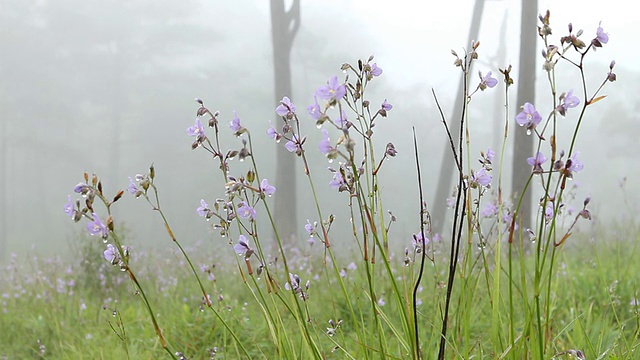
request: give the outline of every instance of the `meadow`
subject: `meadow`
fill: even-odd
[[[450,144],[456,184],[448,201],[447,231],[434,232],[429,199],[424,198],[422,176],[426,164],[416,135],[410,141],[414,153],[399,154],[376,125],[393,119],[393,99],[369,99],[367,91],[384,72],[372,56],[339,66],[342,76],[333,75],[314,92],[313,102],[302,111],[286,95],[274,109],[280,121],[249,130],[236,112],[228,118],[196,98],[196,121],[185,130],[193,151],[207,154],[197,160],[217,168],[224,182],[215,198],[194,203],[194,212],[211,231],[211,240],[188,247],[175,232],[161,202],[163,191],[155,182],[164,175],[153,166],[129,178],[129,186],[110,195],[98,174],[83,173],[63,209],[69,219],[84,228],[73,244],[73,259],[12,256],[1,277],[0,356],[7,359],[41,358],[62,359],[157,359],[256,359],[634,359],[639,344],[640,304],[638,294],[638,228],[631,210],[627,221],[603,223],[591,211],[591,198],[578,199],[575,182],[590,159],[580,159],[576,143],[590,107],[605,99],[600,90],[616,81],[615,62],[600,70],[601,84],[586,84],[584,57],[610,40],[602,26],[584,32],[571,29],[558,39],[552,37],[550,14],[540,15],[538,33],[545,43],[543,71],[554,105],[544,109],[529,102],[517,104],[516,116],[510,115],[509,92],[516,81],[511,66],[472,74],[472,66],[481,55],[479,41],[459,53],[452,51],[453,65],[463,78],[463,107],[459,119],[447,119],[441,109],[438,122]],[[315,217],[300,225],[296,243],[288,242],[279,231],[273,200],[290,189],[275,188],[271,179],[261,177],[260,149],[253,149],[254,136],[267,136],[299,161]],[[505,90],[504,141],[500,148],[471,153],[474,136],[469,130],[469,116],[483,92]],[[166,230],[165,247],[150,251],[129,238],[124,227],[136,222],[118,218],[112,210],[125,195],[145,204]],[[536,150],[515,171],[526,171],[527,179],[513,195],[504,193],[506,140],[516,132],[527,135]],[[393,172],[394,159],[401,155],[414,159],[416,193],[404,193],[405,187],[383,186],[385,170]],[[398,229],[396,216],[383,205],[388,196],[402,196],[416,205],[412,229]],[[337,221],[332,211],[322,207],[318,187],[332,188],[336,203],[345,206],[349,221]],[[556,71],[573,67],[582,86],[575,89],[556,82]],[[531,223],[522,204],[527,189],[537,201]],[[309,164],[312,152],[324,156],[323,170]],[[312,144],[310,132],[320,132],[321,141]],[[336,246],[337,238],[352,245],[347,248]],[[561,135],[569,122],[571,131]]]
[[[77,259],[73,261],[32,256],[21,258],[15,257],[2,270],[0,321],[0,356],[5,359],[108,359],[115,358],[152,359],[166,356],[134,288],[122,272],[116,271],[96,255],[101,247],[90,239],[84,238],[84,249],[78,249]],[[640,307],[638,278],[639,232],[634,224],[622,226],[612,225],[594,233],[575,236],[575,245],[564,250],[558,261],[560,266],[552,281],[554,324],[549,340],[555,353],[579,348],[587,359],[634,359],[639,343]],[[169,250],[158,253],[140,252],[137,260],[140,280],[146,287],[165,335],[190,359],[234,359],[244,357],[214,314],[205,309],[198,286],[191,278],[179,253]],[[238,267],[223,259],[212,256],[194,259],[212,296],[213,306],[245,343],[252,358],[280,358],[273,345],[261,311],[255,305],[250,285],[244,283]],[[491,336],[491,301],[486,290],[484,269],[478,260],[470,274],[459,279],[472,284],[463,295],[459,286],[454,296],[459,302],[452,315],[454,319],[451,358],[494,358]],[[310,327],[318,334],[318,346],[325,358],[343,359],[345,355],[334,350],[333,336],[341,341],[354,341],[353,326],[343,321],[332,337],[324,336],[332,325],[328,322],[334,313],[333,323],[349,318],[347,304],[335,300],[329,291],[318,290],[326,283],[322,280],[327,269],[320,263],[300,255],[294,265],[305,278],[314,279],[309,298]],[[424,285],[418,295],[420,320],[426,324],[422,347],[426,358],[435,358],[440,324],[432,321],[441,315],[443,287],[447,275],[436,269],[446,267],[446,258],[440,249],[435,251],[440,264],[427,268]],[[370,320],[363,287],[367,280],[361,268],[349,268],[350,259],[340,259],[340,267],[345,269],[345,285],[364,322]],[[390,331],[387,338],[392,358],[407,358]],[[400,256],[390,261],[396,275],[406,277],[408,270]],[[399,315],[385,304],[379,307],[391,323],[400,322]],[[212,253],[205,243],[186,250],[194,254]],[[392,301],[390,288],[382,287],[383,301]],[[294,319],[283,318],[284,327],[297,328]],[[514,316],[522,319],[529,317],[519,305]],[[274,275],[284,277],[281,265]],[[403,279],[402,287],[412,285]],[[481,251],[476,249],[473,256],[478,257]],[[571,357],[554,356],[559,359]]]

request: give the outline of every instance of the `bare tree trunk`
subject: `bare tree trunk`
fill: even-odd
[[[8,195],[7,176],[7,157],[8,147],[7,143],[8,139],[7,132],[7,117],[4,117],[0,122],[0,263],[4,260],[7,248],[7,240],[8,234],[6,216],[8,215],[7,210]]]
[[[492,133],[493,134],[492,147],[494,151],[498,152],[501,147],[504,140],[504,120],[498,114],[503,114],[504,108],[504,98],[495,92],[493,110],[495,115],[494,117]],[[500,34],[498,51],[493,62],[491,64],[494,69],[499,67],[503,69],[506,65],[507,57],[506,50],[508,45],[507,42],[507,36],[508,8],[504,14]],[[499,159],[498,162],[493,162],[494,168],[499,168],[503,159]]]
[[[535,83],[536,53],[537,30],[536,26],[538,12],[537,5],[537,0],[522,0],[521,26],[519,72],[517,94],[517,104],[520,106],[527,102],[535,104]],[[517,199],[520,195],[519,191],[523,188],[527,181],[530,174],[530,168],[526,166],[528,157],[532,156],[533,150],[533,142],[532,137],[527,135],[523,129],[516,129],[514,139],[514,148],[512,182],[512,188],[513,196]],[[528,227],[531,221],[532,207],[532,194],[528,190],[523,196],[520,210],[520,214],[524,228]]]
[[[444,151],[441,163],[433,210],[431,213],[432,219],[432,228],[434,233],[442,233],[445,219],[447,198],[451,195],[453,183],[452,179],[454,163],[450,148],[450,144],[447,140],[444,145]],[[449,123],[452,137],[456,140],[459,136],[460,128],[460,119],[462,115],[463,102],[465,99],[462,93],[464,80],[464,74],[462,74],[460,80],[456,99],[453,114]],[[483,11],[484,4],[485,0],[476,0],[471,23],[467,45],[470,45],[473,40],[477,40]]]
[[[275,101],[276,105],[284,96],[292,97],[292,91],[290,62],[290,55],[293,41],[300,25],[300,0],[294,0],[290,9],[286,11],[284,0],[271,0],[272,35],[275,83]],[[295,157],[282,146],[277,146],[276,185],[278,193],[275,199],[275,224],[280,236],[287,241],[296,235],[297,218]],[[282,119],[276,118],[279,124]]]

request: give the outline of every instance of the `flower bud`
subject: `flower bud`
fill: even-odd
[[[147,191],[150,185],[150,181],[146,178],[140,181],[140,186],[146,191]]]
[[[590,212],[586,209],[583,209],[579,214],[582,218],[590,220],[592,219],[591,216]]]
[[[124,190],[119,190],[115,197],[113,198],[112,203],[114,203],[120,199],[124,193]]]
[[[112,215],[109,215],[106,220],[106,225],[109,230],[112,231],[114,230],[114,226],[113,219]]]
[[[394,157],[396,156],[397,152],[393,144],[392,143],[388,143],[386,147],[386,149],[385,154],[389,156]]]

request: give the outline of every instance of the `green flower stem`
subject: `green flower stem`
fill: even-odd
[[[243,353],[247,356],[249,356],[248,351],[233,330],[212,305],[210,299],[198,274],[190,258],[182,246],[173,233],[166,217],[160,206],[159,194],[157,188],[153,182],[149,185],[152,187],[155,197],[155,204],[151,202],[146,192],[143,194],[148,203],[152,206],[153,210],[157,211],[160,215],[164,224],[166,230],[171,239],[179,249],[187,262],[203,294],[203,298],[208,308],[212,310],[215,315],[222,323],[234,339],[237,345],[239,345]]]

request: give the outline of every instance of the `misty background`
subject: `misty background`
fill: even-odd
[[[0,262],[13,253],[67,254],[77,235],[85,231],[85,222],[74,224],[63,212],[64,204],[85,171],[99,175],[108,198],[128,186],[128,177],[144,172],[154,163],[161,202],[176,235],[184,242],[225,243],[195,211],[202,197],[210,203],[225,193],[217,166],[204,151],[193,151],[185,129],[193,124],[197,107],[194,98],[201,98],[212,111],[219,110],[223,132],[236,110],[243,125],[251,131],[261,177],[275,180],[276,145],[265,134],[275,115],[273,56],[269,2],[185,1],[1,1],[0,13]],[[291,52],[292,99],[303,122],[307,119],[308,149],[317,186],[323,189],[321,204],[336,216],[335,228],[348,228],[345,196],[329,189],[328,162],[316,151],[321,135],[304,109],[313,102],[313,92],[333,75],[342,75],[339,66],[372,56],[384,72],[370,84],[368,97],[376,107],[386,98],[394,107],[387,118],[377,121],[378,151],[392,141],[400,154],[383,166],[384,205],[399,217],[390,242],[404,246],[418,229],[418,201],[411,141],[412,125],[419,136],[426,199],[433,202],[446,137],[430,91],[434,88],[447,115],[451,116],[460,74],[449,51],[471,47],[467,40],[474,1],[466,0],[417,5],[410,1],[326,1],[302,1],[300,25]],[[622,0],[598,2],[539,1],[539,14],[550,8],[554,42],[567,33],[567,24],[572,21],[575,29],[583,29],[585,41],[594,37],[599,23],[610,36],[609,43],[586,58],[589,90],[593,91],[605,77],[611,60],[616,60],[617,81],[604,87],[608,98],[589,108],[576,146],[586,168],[574,178],[579,185],[576,207],[586,195],[592,196],[591,209],[597,223],[622,222],[632,217],[637,209],[638,155],[638,77],[633,13]],[[520,30],[520,2],[495,0],[485,4],[478,40],[482,43],[471,84],[477,84],[477,71],[498,73],[498,69],[513,64],[516,85]],[[472,157],[489,146],[497,150],[503,133],[503,84],[474,96],[471,107]],[[125,226],[132,243],[158,247],[171,246],[158,215],[143,201],[127,194],[112,208],[117,224]],[[300,165],[298,169],[297,219],[300,235],[298,241],[305,242],[304,223],[315,216]],[[535,107],[546,114],[551,101],[538,50]],[[558,74],[559,92],[581,88],[578,71],[564,64]],[[520,130],[513,119],[521,104],[516,104],[516,88],[512,86],[509,113],[511,132]],[[228,130],[226,147],[242,147]],[[577,110],[563,119],[569,129],[576,122]],[[504,163],[510,168],[511,143]],[[626,193],[618,184],[627,177]],[[506,191],[510,192],[510,177],[506,177]]]

